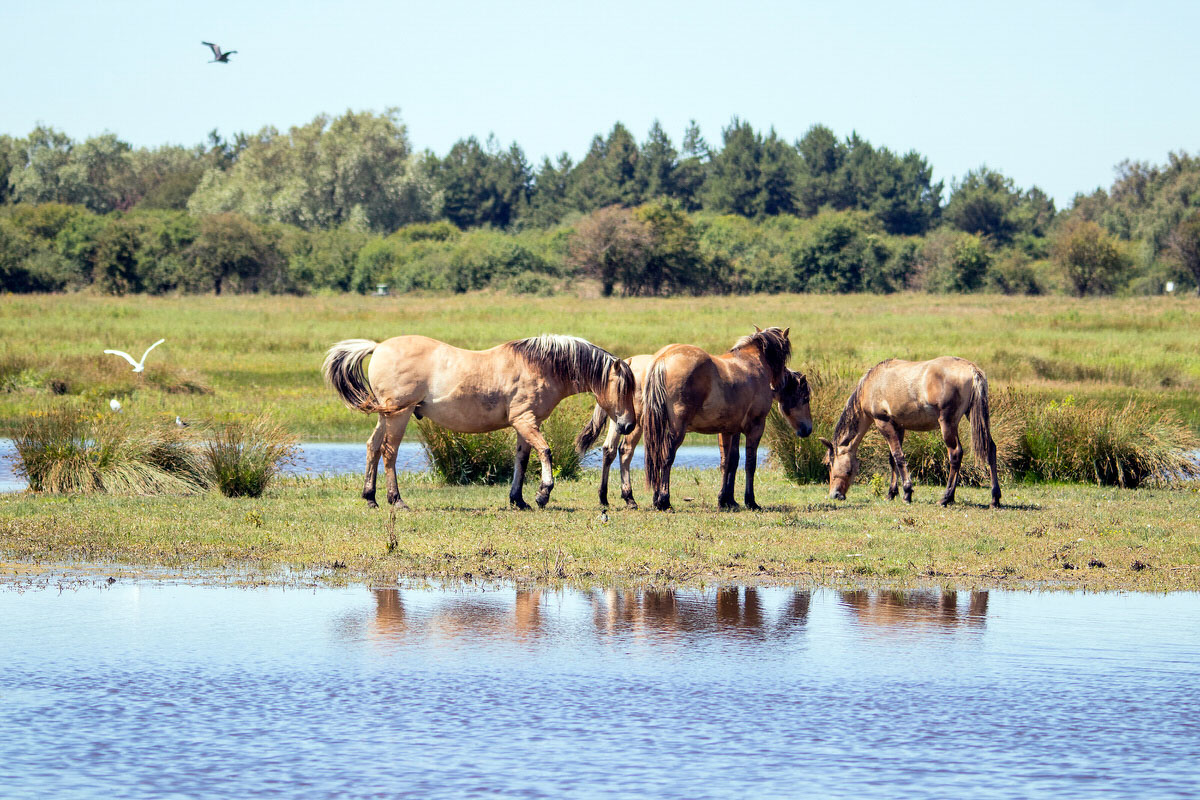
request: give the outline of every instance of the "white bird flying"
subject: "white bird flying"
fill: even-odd
[[[228,63],[229,56],[237,52],[238,51],[233,51],[223,52],[217,44],[209,42],[202,42],[202,45],[210,47],[214,55],[214,59],[207,63]]]
[[[126,359],[133,367],[133,372],[138,373],[143,372],[146,358],[150,351],[166,340],[160,339],[148,348],[144,353],[140,361],[136,361],[128,354],[122,351],[107,349],[103,351],[106,354],[111,354],[120,356]]]
[[[122,407],[118,400],[116,398],[112,398],[109,403],[110,407],[113,412],[120,412]]]

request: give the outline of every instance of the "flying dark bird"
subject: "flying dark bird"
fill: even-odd
[[[209,42],[202,42],[203,45],[210,47],[214,55],[214,59],[207,63],[228,63],[229,56],[237,52],[235,51],[222,52],[222,51],[219,45]]]

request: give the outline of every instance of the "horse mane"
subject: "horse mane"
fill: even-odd
[[[785,411],[802,403],[811,402],[811,391],[806,376],[802,373],[787,369],[784,374],[784,379],[776,392],[778,400]]]
[[[839,444],[846,443],[852,438],[857,429],[858,421],[862,413],[861,400],[861,392],[867,380],[876,369],[893,359],[886,359],[873,366],[863,374],[847,401],[834,429],[833,440]]]
[[[729,352],[734,352],[748,346],[757,345],[763,360],[774,377],[779,382],[786,369],[786,363],[790,359],[791,351],[790,341],[779,327],[770,327],[738,339]]]
[[[635,385],[632,372],[626,363],[602,348],[582,338],[562,335],[544,334],[538,336],[509,342],[505,345],[531,364],[543,370],[562,382],[582,387],[587,391],[596,392],[604,388],[608,372],[616,362],[626,368],[618,370],[619,390],[623,393]]]

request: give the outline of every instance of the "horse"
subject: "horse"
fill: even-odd
[[[992,507],[1000,506],[1001,493],[998,481],[995,444],[991,437],[987,378],[977,365],[962,358],[944,356],[920,363],[889,358],[865,372],[850,396],[834,429],[833,440],[820,439],[827,449],[825,461],[830,467],[830,499],[843,500],[860,467],[857,451],[861,442],[873,423],[888,443],[890,451],[891,481],[888,498],[893,500],[898,494],[898,480],[903,479],[904,502],[912,502],[912,483],[902,449],[905,431],[928,431],[940,428],[948,453],[950,467],[947,487],[939,503],[944,506],[954,503],[963,451],[958,435],[958,425],[964,414],[969,414],[972,430],[972,445],[977,458],[985,458],[990,470]]]
[[[366,413],[378,413],[380,419],[368,442],[363,497],[370,508],[376,508],[375,492],[376,472],[381,454],[384,460],[388,503],[408,509],[399,494],[395,468],[396,454],[410,416],[423,417],[457,432],[480,433],[511,427],[518,432],[510,504],[519,509],[529,509],[521,492],[531,448],[537,452],[541,465],[541,481],[535,502],[544,508],[553,489],[552,453],[539,427],[564,397],[590,391],[623,432],[631,431],[635,423],[633,400],[635,381],[627,364],[609,352],[579,337],[547,335],[511,341],[483,351],[464,350],[428,337],[405,334],[379,343],[363,339],[344,340],[330,347],[323,365],[323,377],[347,407]],[[362,363],[373,355],[365,373]]]
[[[602,447],[601,481],[598,492],[601,507],[608,507],[608,482],[611,465],[618,455],[621,481],[621,496],[629,509],[637,509],[638,505],[633,496],[630,470],[636,446],[642,437],[641,420],[642,416],[641,393],[647,371],[654,358],[654,354],[642,354],[627,359],[638,387],[635,391],[635,416],[638,421],[633,430],[623,436],[601,406],[597,405],[591,418],[576,437],[576,450],[582,454],[592,446],[607,422],[609,427]],[[801,430],[807,417],[811,429],[811,417],[808,408],[809,389],[806,377],[802,374],[789,370],[782,386],[774,395],[795,430]]]
[[[812,430],[807,381],[791,372],[785,365],[790,355],[789,329],[770,328],[763,330],[755,326],[755,332],[738,340],[730,351],[716,357],[695,346],[680,344],[668,345],[659,350],[648,368],[642,392],[641,424],[646,438],[645,454],[647,487],[653,491],[655,509],[670,510],[670,472],[678,448],[687,432],[717,433],[721,450],[722,484],[717,503],[723,511],[738,508],[733,496],[740,438],[746,434],[746,482],[744,500],[748,509],[758,510],[753,488],[757,448],[765,427],[766,418],[776,396],[787,399],[781,403],[798,436],[808,436]]]

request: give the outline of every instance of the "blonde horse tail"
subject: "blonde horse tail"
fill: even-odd
[[[607,412],[597,403],[590,419],[580,431],[575,440],[575,450],[581,455],[588,451],[596,442],[608,419]]]
[[[969,415],[972,428],[972,447],[976,458],[983,464],[987,464],[995,458],[995,445],[990,434],[990,415],[988,393],[988,383],[986,377],[982,371],[975,366],[972,379],[973,389],[973,396],[969,410]]]
[[[328,351],[321,370],[325,380],[347,407],[366,413],[372,413],[382,410],[380,404],[367,379],[363,367],[364,360],[379,346],[375,341],[361,339],[351,339],[336,343]]]
[[[665,361],[661,358],[654,361],[648,371],[643,389],[643,427],[645,443],[646,486],[657,495],[665,484],[668,472],[668,460],[671,456],[673,433],[670,425],[665,376]]]

